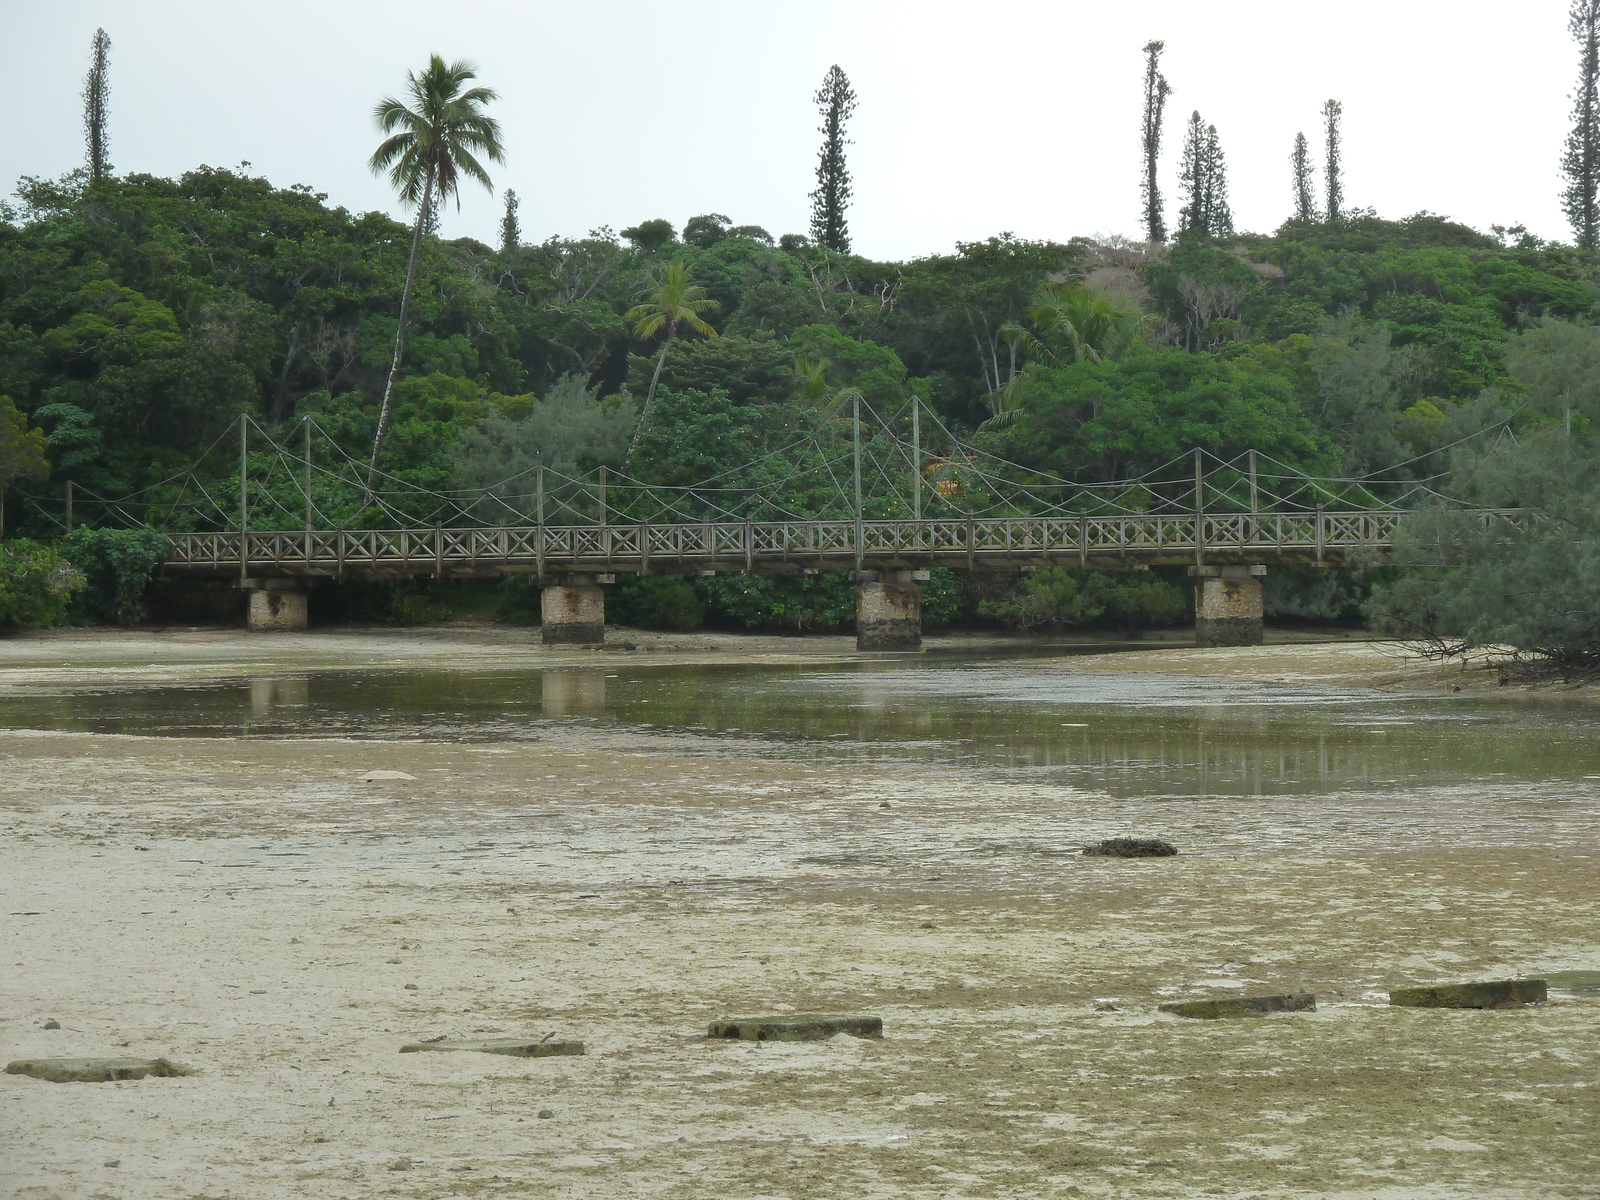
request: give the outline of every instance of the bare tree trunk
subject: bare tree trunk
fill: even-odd
[[[432,202],[433,172],[430,167],[426,179],[422,202],[418,210],[400,311],[394,352],[384,391],[365,490],[366,502],[370,503],[375,491],[381,453],[391,419],[393,392],[401,362],[407,321],[422,237]]]
[[[291,331],[273,402],[269,411],[269,421],[274,424],[281,421],[287,404],[288,386],[288,379],[298,347],[301,326],[297,323]]]
[[[669,324],[668,333],[654,370],[636,430],[621,469],[623,474],[626,474],[643,435],[653,402],[653,399],[664,364],[675,334],[675,328]]]

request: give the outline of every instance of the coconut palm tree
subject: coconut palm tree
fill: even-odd
[[[701,318],[699,314],[718,308],[719,302],[708,297],[705,288],[694,283],[688,264],[679,260],[667,263],[653,282],[649,297],[626,313],[624,319],[632,323],[634,336],[644,340],[665,334],[633,439],[623,464],[623,472],[627,470],[645,429],[663,366],[680,326],[709,337],[717,336],[714,328]]]
[[[794,369],[796,385],[801,399],[814,404],[832,394],[826,377],[830,365],[826,360],[797,357]]]
[[[1093,285],[1067,284],[1039,288],[1031,299],[1027,311],[1032,331],[1010,322],[999,331],[1029,359],[1059,365],[1076,362],[1097,362],[1120,356],[1135,345],[1149,321],[1136,302]]]
[[[367,483],[368,496],[374,491],[382,448],[391,419],[393,392],[400,366],[421,241],[439,202],[455,197],[459,209],[459,186],[462,175],[478,181],[492,192],[493,187],[479,154],[496,163],[504,163],[498,122],[484,114],[483,107],[497,98],[495,90],[479,86],[464,89],[464,84],[477,77],[474,65],[463,60],[447,64],[435,53],[423,73],[408,72],[408,100],[386,97],[375,106],[374,117],[380,131],[388,135],[371,157],[369,165],[375,174],[386,170],[403,203],[416,206],[417,213],[402,298],[394,352],[383,395]]]
[[[1099,362],[1121,356],[1139,343],[1149,326],[1149,319],[1135,301],[1091,284],[1041,285],[1026,308],[1032,330],[1010,321],[998,332],[1031,363],[1040,362],[1055,366],[1079,362]],[[1024,376],[1021,372],[989,398],[995,422],[1003,423],[1014,417],[1019,388]]]

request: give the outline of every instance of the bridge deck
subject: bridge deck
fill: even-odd
[[[1060,562],[1092,567],[1286,562],[1335,564],[1388,551],[1401,512],[1325,512],[1284,514],[1195,514],[935,520],[735,522],[247,532],[235,532],[170,534],[164,570],[190,576],[428,576],[455,577],[523,573],[597,572],[686,573],[717,571],[781,573],[848,567],[1008,567]]]

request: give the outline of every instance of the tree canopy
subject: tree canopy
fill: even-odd
[[[394,379],[385,473],[422,488],[482,488],[481,512],[529,509],[531,492],[510,478],[539,466],[564,474],[620,467],[636,431],[635,478],[685,485],[712,474],[801,510],[835,511],[838,493],[788,478],[805,462],[762,459],[800,440],[840,437],[833,398],[854,388],[877,413],[901,412],[914,394],[935,426],[1022,466],[1089,482],[1133,475],[1200,446],[1226,456],[1250,448],[1313,471],[1421,479],[1451,469],[1456,441],[1500,420],[1586,438],[1599,418],[1592,387],[1599,269],[1579,251],[1513,230],[1482,233],[1430,212],[1392,221],[1350,210],[1339,221],[1291,219],[1273,234],[1182,234],[1170,245],[1092,237],[1052,243],[1003,234],[907,262],[878,262],[790,235],[775,239],[739,214],[692,214],[679,226],[663,218],[541,242],[450,240],[241,172],[201,167],[174,180],[138,175],[24,181],[0,229],[0,390],[15,406],[13,438],[43,453],[15,478],[5,510],[7,532],[49,537],[68,481],[77,489],[79,522],[96,520],[96,498],[140,493],[181,524],[189,502],[169,480],[196,460],[213,493],[227,496],[238,444],[223,437],[243,413],[283,439],[305,417],[316,421],[318,464],[365,456],[375,437],[397,337],[398,305],[417,248],[404,364]],[[387,519],[318,474],[314,500],[324,518],[352,525]],[[993,610],[1039,615],[1020,599],[998,597]],[[1010,424],[990,423],[1004,393]]]

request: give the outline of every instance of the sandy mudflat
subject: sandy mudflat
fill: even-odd
[[[1373,1200],[1600,1196],[1600,998],[1558,991],[1547,1006],[1502,1012],[1403,1011],[1381,1003],[1386,985],[1600,967],[1600,846],[1593,803],[1550,788],[1506,784],[1340,794],[1313,805],[1239,795],[1153,803],[926,765],[723,756],[576,724],[541,741],[497,744],[117,737],[0,732],[0,1058],[97,1054],[169,1056],[200,1069],[194,1077],[80,1086],[0,1075],[0,1194],[27,1198],[572,1197],[1320,1197]],[[81,635],[0,642],[0,687],[25,690],[339,666],[537,664],[597,653],[541,650],[524,635],[438,631],[422,635]],[[1095,661],[1095,667],[1356,683],[1412,669],[1370,643],[1231,651],[1155,650]],[[886,1038],[758,1047],[705,1040],[708,1020],[787,1007],[881,1014]],[[845,639],[643,638],[630,662],[848,657]],[[1319,1012],[1246,1021],[1186,1022],[1153,1013],[1165,998],[1314,989]],[[397,1052],[411,1039],[527,1033],[586,1040],[587,1056],[537,1059]],[[1115,833],[1160,834],[1184,847],[1178,858],[1138,863],[1083,858],[1076,847]],[[370,768],[408,771],[416,782],[360,783]]]

